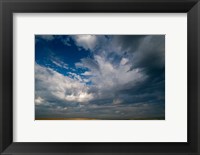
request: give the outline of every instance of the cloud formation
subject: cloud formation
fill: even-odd
[[[37,35],[37,37],[43,39],[47,41],[51,41],[55,39],[56,38],[52,35]]]
[[[143,119],[164,118],[165,114],[165,35],[84,35],[58,36],[54,35],[54,38],[49,45],[49,41],[40,45],[40,42],[37,42],[38,52],[42,49],[40,46],[48,47],[52,46],[50,50],[54,53],[54,57],[43,57],[43,55],[36,58],[35,69],[35,93],[36,117],[42,117],[47,118],[58,117],[73,118],[77,117],[103,119],[130,119],[139,118]],[[46,64],[48,58],[53,66]],[[58,52],[61,45],[64,52]],[[76,55],[72,54],[76,51]],[[57,45],[60,41],[60,46]]]
[[[76,44],[81,47],[82,47],[87,50],[94,50],[92,49],[96,46],[97,42],[96,37],[95,35],[74,35],[72,38],[74,39]]]
[[[60,100],[68,102],[68,101],[73,102],[86,102],[92,99],[92,94],[88,94],[88,87],[84,84],[79,82],[79,80],[73,79],[67,76],[63,76],[63,75],[49,68],[46,68],[41,66],[37,64],[35,64],[35,81],[37,89],[36,94],[36,98],[35,103],[40,103],[45,100],[46,101],[56,100]]]

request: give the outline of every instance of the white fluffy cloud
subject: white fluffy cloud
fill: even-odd
[[[84,61],[79,65],[82,66],[86,66],[90,70],[82,74],[89,77],[89,79],[93,84],[93,88],[94,86],[97,90],[96,94],[100,99],[109,97],[107,96],[112,96],[115,92],[128,86],[125,85],[133,86],[138,82],[145,80],[147,76],[142,72],[138,69],[134,69],[130,71],[129,71],[132,64],[129,64],[127,58],[122,58],[121,63],[118,65],[114,65],[108,60],[104,57],[97,55],[94,56],[94,57],[96,64],[98,67],[98,69],[94,69],[94,66],[88,65],[88,61]]]
[[[35,100],[37,104],[41,103],[43,100],[47,100],[48,102],[49,96],[50,96],[60,100],[66,101],[79,102],[86,102],[92,99],[93,98],[92,94],[89,94],[88,91],[89,88],[78,80],[65,76],[49,68],[43,67],[37,64],[35,64],[35,69],[36,75],[35,73],[36,85],[37,88],[36,93],[36,98]],[[45,99],[42,100],[40,96],[41,96]]]
[[[40,105],[44,103],[44,99],[39,96],[36,98],[35,97],[35,101],[36,105]]]
[[[73,38],[75,41],[77,45],[77,46],[82,47],[87,50],[94,50],[92,49],[96,46],[97,40],[95,35],[76,35],[74,36],[73,37]]]

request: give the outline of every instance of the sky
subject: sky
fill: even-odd
[[[35,119],[44,118],[83,118],[109,120],[153,119],[165,119],[165,35],[35,35]]]

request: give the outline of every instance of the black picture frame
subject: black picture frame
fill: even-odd
[[[121,155],[132,154],[136,155],[157,154],[167,155],[168,154],[195,155],[200,154],[200,96],[199,92],[200,84],[199,77],[200,79],[200,53],[199,55],[200,45],[199,39],[200,35],[200,2],[197,0],[0,0],[0,79],[0,150],[1,154],[68,154],[68,155],[73,154],[79,155],[84,154],[92,154],[105,155],[112,154]],[[13,13],[49,13],[49,12],[53,13],[74,12],[87,12],[92,13],[96,12],[119,13],[137,12],[154,13],[187,13],[188,28],[187,30],[188,40],[187,38],[188,46],[187,52],[188,56],[188,61],[187,65],[188,73],[187,77],[188,81],[187,85],[188,89],[188,143],[172,143],[168,142],[162,143],[85,143],[57,143],[53,142],[49,143],[35,143],[31,142],[27,143],[19,142],[13,142],[13,63]]]

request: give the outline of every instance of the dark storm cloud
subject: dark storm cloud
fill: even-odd
[[[138,48],[140,46],[140,42],[147,36],[145,35],[115,35],[117,36],[113,36],[112,39],[112,46],[116,47],[117,48],[113,48],[118,52],[125,52],[123,53],[130,52],[135,52]]]
[[[153,35],[149,36],[115,36],[113,37],[114,43],[117,47],[117,49],[121,49],[118,51],[122,51],[126,53],[131,61],[132,62],[131,67],[129,71],[140,68],[143,73],[147,75],[147,77],[144,81],[140,82],[139,82],[133,86],[130,82],[125,85],[124,84],[124,89],[121,89],[118,93],[120,97],[125,103],[129,103],[132,101],[136,102],[135,103],[139,102],[143,102],[145,101],[159,103],[164,103],[165,89],[165,36],[163,35]]]
[[[164,68],[165,60],[165,36],[156,35],[154,36],[148,36],[143,39],[140,44],[138,48],[135,52],[132,56],[132,60],[135,62],[133,68],[145,68],[146,70],[153,71],[157,69],[162,69]],[[130,52],[134,52],[133,50],[130,50]]]

